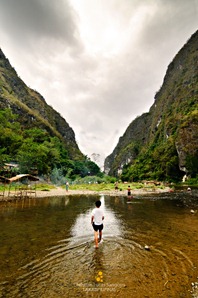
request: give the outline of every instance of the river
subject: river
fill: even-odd
[[[162,297],[167,298],[190,297],[197,298],[198,276],[198,227],[197,198],[189,194],[176,193],[170,194],[153,195],[137,197],[128,203],[126,197],[101,196],[73,196],[27,199],[22,201],[6,203],[1,203],[0,208],[0,297],[11,298],[24,298],[28,297],[51,298],[76,297],[114,297],[141,298],[145,297],[154,298]],[[101,200],[105,215],[103,237],[103,243],[99,244],[99,249],[94,249],[93,232],[90,220],[92,210],[97,199]]]

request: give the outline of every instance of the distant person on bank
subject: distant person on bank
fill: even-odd
[[[69,183],[70,182],[66,181],[66,193],[69,189]]]

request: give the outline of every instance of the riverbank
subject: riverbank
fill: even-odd
[[[46,190],[37,190],[36,193],[33,193],[27,197],[31,198],[38,197],[38,198],[53,197],[62,196],[83,195],[99,195],[120,196],[127,196],[127,190],[107,190],[97,191],[85,189],[83,190],[76,190],[69,189],[67,192],[64,188],[58,187]],[[169,187],[161,188],[156,188],[158,187],[154,188],[148,188],[134,189],[131,191],[131,195],[134,196],[149,194],[156,194],[169,192],[171,191]],[[11,191],[8,197],[8,191],[5,191],[4,196],[0,196],[0,202],[3,201],[12,201],[19,200],[25,197],[19,197],[21,196],[16,197],[14,192]]]

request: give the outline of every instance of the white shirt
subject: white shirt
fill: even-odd
[[[94,208],[92,212],[92,216],[94,216],[94,220],[93,221],[95,225],[101,225],[103,223],[102,219],[103,215],[104,217],[102,209],[98,208]]]

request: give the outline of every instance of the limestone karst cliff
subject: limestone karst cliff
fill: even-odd
[[[18,120],[26,129],[32,127],[36,127],[44,129],[52,136],[57,136],[64,143],[71,158],[82,158],[83,156],[79,149],[75,139],[75,135],[73,130],[62,116],[50,106],[46,102],[44,98],[37,92],[28,87],[19,77],[7,58],[5,56],[2,50],[0,48],[0,108],[3,109],[7,108],[11,109],[13,113],[19,115]]]
[[[155,96],[155,100],[148,113],[144,114],[132,121],[119,141],[112,153],[105,159],[105,172],[112,175],[120,176],[124,179],[131,180],[154,179],[163,180],[181,180],[184,175],[195,177],[198,172],[198,30],[191,37],[188,41],[178,53],[168,67],[162,86]]]

